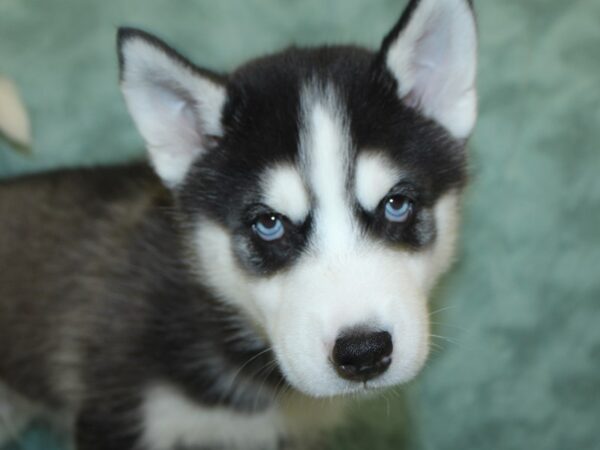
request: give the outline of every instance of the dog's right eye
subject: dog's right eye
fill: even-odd
[[[271,213],[261,214],[252,225],[253,231],[262,239],[266,241],[273,241],[281,238],[285,232],[285,228],[282,219],[277,214]]]

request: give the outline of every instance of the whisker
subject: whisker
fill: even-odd
[[[252,410],[256,411],[258,403],[262,390],[266,383],[268,378],[273,372],[277,368],[276,361],[270,361],[265,364],[262,368],[255,373],[256,377],[260,372],[264,370],[265,374],[263,377],[258,390],[255,395]]]
[[[234,389],[239,376],[240,376],[244,368],[253,361],[273,349],[270,346],[255,354],[243,363],[236,371],[231,379],[229,383],[229,390],[225,389],[221,395],[220,402],[222,402],[225,398],[228,393],[228,391]]]
[[[436,310],[429,313],[429,315],[430,317],[443,311],[444,311],[458,307],[455,305],[450,305],[452,306],[447,306]]]
[[[430,337],[440,339],[455,345],[459,345],[461,344],[457,341],[447,337],[439,335],[434,334],[430,334]]]
[[[439,344],[432,342],[430,342],[430,349],[433,351],[440,353],[444,350],[445,350],[445,348]]]

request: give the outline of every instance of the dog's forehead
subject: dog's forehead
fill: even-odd
[[[276,163],[266,168],[261,176],[263,199],[274,210],[284,214],[294,221],[300,222],[313,210],[324,239],[330,243],[339,238],[353,235],[352,205],[357,201],[365,210],[373,210],[390,189],[397,183],[402,172],[395,162],[379,149],[364,149],[359,152],[353,141],[350,126],[350,112],[334,83],[323,83],[310,79],[302,86],[299,97],[298,132],[298,153],[294,163]]]
[[[299,156],[299,141],[303,126],[307,92],[307,85],[333,85],[341,98],[348,99],[354,97],[353,93],[370,85],[369,76],[373,54],[365,50],[346,47],[325,47],[312,49],[293,49],[253,61],[243,66],[232,74],[228,88],[228,101],[224,109],[223,118],[225,130],[243,138],[243,142],[238,139],[247,154],[261,149],[263,161],[292,160]],[[354,109],[348,102],[342,102],[345,108]]]
[[[315,218],[317,233],[322,249],[325,242],[329,245],[347,245],[347,241],[354,233],[348,188],[353,150],[347,110],[333,84],[324,84],[310,81],[302,87],[300,102],[301,122],[299,141],[299,158],[314,200]]]
[[[450,188],[461,185],[464,178],[462,144],[450,139],[441,127],[420,115],[417,110],[405,106],[397,96],[395,83],[388,73],[373,71],[373,53],[349,48],[323,48],[309,50],[292,50],[254,62],[234,73],[230,81],[227,104],[222,114],[227,144],[224,150],[231,165],[242,168],[260,183],[259,190],[267,205],[296,221],[317,209],[332,211],[343,207],[348,212],[356,201],[364,210],[373,210],[392,187],[407,175],[431,191],[433,200]],[[329,218],[341,217],[341,209]]]

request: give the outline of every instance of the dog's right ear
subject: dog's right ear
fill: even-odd
[[[129,111],[146,144],[154,169],[168,187],[175,187],[182,182],[194,160],[208,150],[222,134],[221,113],[226,97],[224,81],[220,76],[197,67],[174,50],[152,35],[136,29],[119,28],[117,42],[119,58],[121,87]]]

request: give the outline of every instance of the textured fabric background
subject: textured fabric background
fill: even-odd
[[[440,347],[417,382],[373,400],[357,404],[347,427],[331,435],[329,449],[426,449],[577,450],[600,449],[600,123],[600,0],[476,0],[480,30],[480,120],[471,144],[473,180],[464,205],[464,227],[457,266],[441,286],[431,309],[446,308],[434,314],[436,342]],[[5,145],[0,148],[0,175],[6,176],[57,167],[120,161],[141,153],[141,143],[118,92],[113,38],[117,24],[141,26],[165,38],[197,62],[224,71],[250,57],[294,43],[355,42],[375,47],[405,6],[403,0],[182,0],[178,1],[0,0],[0,71],[17,81],[32,115],[35,144],[32,157],[19,156]],[[60,448],[57,439],[38,428],[31,431],[12,449],[47,450]]]

